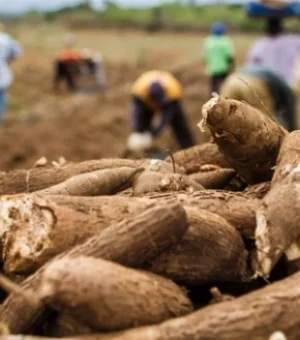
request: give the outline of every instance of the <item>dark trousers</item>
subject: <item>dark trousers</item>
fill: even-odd
[[[169,124],[178,142],[182,148],[187,148],[195,145],[193,138],[192,133],[188,125],[187,119],[184,112],[181,104],[179,100],[173,101],[168,104],[168,107],[165,107],[163,111],[165,110],[172,113],[171,120],[170,118]],[[131,115],[131,125],[132,131],[137,132],[142,132],[151,131],[153,128],[152,123],[155,113],[154,111],[147,106],[144,102],[137,98],[133,96],[133,106]],[[164,115],[164,112],[160,113]]]
[[[275,115],[277,119],[287,130],[292,131],[297,128],[296,119],[296,112],[297,100],[296,96],[291,88],[280,76],[269,70],[259,66],[247,66],[240,69],[240,73],[250,75],[257,77],[265,82],[269,89],[272,96],[275,108]]]
[[[54,85],[56,87],[58,87],[62,81],[66,83],[69,90],[72,91],[76,90],[77,86],[76,85],[76,81],[77,67],[76,63],[56,60],[55,64]]]
[[[211,93],[214,92],[219,93],[220,88],[222,84],[228,75],[228,73],[219,73],[221,74],[212,75],[211,78]]]

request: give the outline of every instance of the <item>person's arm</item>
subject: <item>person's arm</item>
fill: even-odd
[[[11,39],[9,45],[9,49],[7,57],[7,61],[9,65],[10,64],[22,54],[22,50],[21,46],[18,42],[13,39]]]
[[[158,137],[160,135],[164,128],[168,126],[174,117],[175,111],[173,107],[172,103],[168,103],[162,108],[161,113],[162,117],[160,123],[155,127],[151,127],[150,131],[154,137]]]

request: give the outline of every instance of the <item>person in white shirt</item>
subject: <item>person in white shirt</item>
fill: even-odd
[[[300,35],[287,33],[284,30],[282,19],[276,18],[267,20],[266,32],[267,34],[263,37],[259,39],[253,44],[248,57],[248,64],[263,67],[277,74],[285,80],[288,85],[293,86],[295,82],[295,74],[297,58],[300,53]]]
[[[10,64],[17,58],[21,55],[21,48],[20,44],[9,35],[4,32],[4,25],[0,23],[0,117],[1,121],[4,117],[7,109],[8,90],[13,81],[13,74],[10,68]]]
[[[266,32],[265,36],[255,41],[251,49],[245,65],[225,80],[220,92],[222,96],[244,101],[264,111],[271,112],[284,127],[290,131],[294,130],[298,127],[297,118],[297,98],[294,90],[297,83],[297,73],[296,71],[297,61],[300,51],[300,35],[285,32],[282,19],[278,18],[270,18],[266,20]],[[257,95],[261,99],[264,105],[257,99]],[[241,82],[241,77],[246,84]]]

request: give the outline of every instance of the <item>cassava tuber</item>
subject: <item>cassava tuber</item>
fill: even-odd
[[[150,260],[166,249],[179,241],[187,230],[187,217],[185,211],[177,200],[165,200],[157,204],[154,203],[143,212],[135,217],[126,219],[119,223],[112,224],[99,235],[90,238],[82,244],[64,252],[53,259],[52,261],[63,258],[74,258],[82,255],[105,259],[122,264],[126,266],[137,267]],[[24,303],[24,299],[17,294],[10,294],[8,298],[4,301],[0,310],[0,322],[4,322],[14,334],[29,332],[33,329],[41,322],[45,309],[40,306],[30,306]],[[25,290],[34,291],[38,288],[42,274],[51,262],[48,262],[22,283],[21,288]]]
[[[159,198],[176,197],[184,207],[188,206],[192,206],[200,209],[204,209],[210,212],[217,214],[225,219],[240,232],[243,237],[253,239],[256,225],[256,220],[255,213],[260,204],[260,200],[249,197],[244,193],[216,190],[204,190],[193,193],[179,192],[179,193],[149,194],[144,196],[146,197],[155,200]]]
[[[300,165],[300,130],[297,130],[290,133],[284,138],[277,160],[274,173],[271,184],[273,187],[283,182],[286,177],[291,173],[293,169]]]
[[[210,212],[193,207],[185,207],[188,217],[189,228],[182,240],[171,248],[165,251],[152,261],[149,270],[178,282],[188,285],[199,285],[207,283],[231,281],[239,281],[247,276],[247,253],[242,239],[238,232],[223,218]]]
[[[260,276],[268,277],[277,262],[286,251],[295,243],[300,239],[300,231],[299,227],[300,219],[300,195],[299,197],[300,184],[299,180],[300,176],[300,166],[294,169],[282,183],[275,185],[263,199],[261,204],[256,214],[257,224],[255,234],[257,253],[257,261],[255,270]],[[300,251],[293,247],[293,251],[288,254],[289,260],[294,260],[300,257]]]
[[[138,196],[151,192],[161,192],[187,190],[193,190],[191,191],[200,190],[204,190],[203,186],[187,176],[179,174],[173,174],[169,173],[165,174],[156,172],[145,171],[140,174],[136,175],[133,184],[133,195]]]
[[[248,184],[254,184],[271,180],[273,173],[273,168],[275,164],[283,138],[287,135],[287,131],[275,121],[257,109],[245,103],[230,99],[226,99],[219,97],[215,97],[210,100],[204,105],[202,110],[203,120],[199,125],[200,128],[207,126],[213,135],[214,139],[221,151],[225,156],[229,163]]]
[[[200,184],[206,189],[222,189],[227,185],[229,184],[236,174],[235,170],[227,168],[218,168],[218,167],[211,169],[213,170],[208,169],[206,170],[205,166],[200,168],[200,171],[189,175],[189,178]]]
[[[158,160],[147,159],[135,160],[114,158],[110,159],[91,160],[78,163],[71,163],[58,167],[51,167],[17,170],[6,172],[0,172],[0,194],[5,195],[21,193],[30,193],[50,187],[62,182],[76,175],[106,169],[113,169],[121,167],[128,167],[136,169],[142,167],[150,171],[167,172],[172,172],[172,164]],[[176,171],[180,173],[184,173],[184,169],[176,166]]]
[[[117,222],[128,216],[134,216],[150,206],[151,202],[146,200],[134,198],[130,200],[120,197],[108,197],[104,196],[91,199],[87,199],[83,197],[57,196],[49,196],[43,197],[33,194],[24,195],[4,196],[0,198],[0,234],[2,238],[2,256],[5,271],[11,273],[31,273],[42,265],[49,259],[75,245],[83,242],[90,237],[99,234],[112,223]]]
[[[292,276],[251,293],[230,301],[212,305],[199,310],[186,316],[167,321],[162,324],[139,328],[123,332],[113,333],[106,335],[97,335],[90,338],[90,340],[186,340],[217,340],[247,340],[251,339],[260,340],[267,340],[275,331],[280,330],[285,334],[288,340],[298,340],[300,329],[298,313],[300,310],[300,273],[297,273]]]
[[[94,196],[115,194],[119,191],[124,190],[132,186],[134,176],[144,169],[125,167],[118,167],[120,168],[99,170],[87,173],[76,175],[70,178],[65,181],[45,189],[37,191],[36,193],[42,195],[60,195],[83,196]]]
[[[40,286],[37,293],[45,304],[49,305],[57,310],[69,313],[77,319],[91,327],[96,331],[107,330],[116,330],[158,323],[168,319],[190,313],[193,309],[191,302],[180,288],[173,282],[157,275],[124,267],[106,260],[83,256],[75,259],[63,259],[52,262],[43,273]]]

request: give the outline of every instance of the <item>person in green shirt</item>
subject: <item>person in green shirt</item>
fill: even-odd
[[[207,72],[211,79],[211,92],[219,92],[220,87],[225,78],[230,74],[234,67],[235,57],[235,53],[233,43],[230,37],[226,33],[226,28],[224,24],[220,22],[213,24],[211,31],[211,35],[207,37],[204,43],[204,61],[206,68]]]

